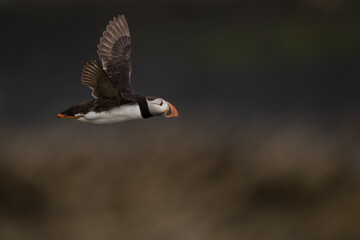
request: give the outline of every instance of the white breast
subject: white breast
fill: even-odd
[[[136,104],[132,104],[130,105],[125,105],[111,109],[112,110],[101,112],[93,112],[93,111],[86,114],[79,118],[78,120],[85,122],[100,124],[112,123],[125,121],[130,120],[140,119],[142,118],[139,106]]]

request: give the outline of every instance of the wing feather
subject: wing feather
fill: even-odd
[[[106,29],[103,34],[98,45],[98,50],[97,52],[102,63],[104,70],[110,78],[114,85],[118,90],[120,94],[124,92],[133,92],[130,82],[131,64],[131,59],[130,55],[131,51],[131,43],[130,34],[127,22],[124,15],[120,15],[116,18],[115,16],[109,23],[106,27]]]
[[[118,96],[118,92],[113,83],[110,79],[109,77],[99,64],[95,61],[91,61],[91,62],[86,64],[83,69],[81,76],[81,82],[86,86],[92,89],[92,93],[93,97],[99,99],[112,98]]]

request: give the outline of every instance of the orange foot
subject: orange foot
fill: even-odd
[[[67,118],[74,119],[78,119],[81,117],[77,116],[68,116],[61,114],[57,114],[57,117],[60,118]]]

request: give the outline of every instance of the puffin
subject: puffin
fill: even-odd
[[[162,98],[138,95],[133,90],[130,83],[131,73],[131,39],[127,21],[124,15],[120,15],[110,20],[97,46],[97,53],[101,61],[102,66],[95,60],[86,63],[82,70],[81,79],[82,84],[91,89],[93,98],[71,107],[56,115],[59,118],[67,118],[95,124],[103,124],[120,122],[138,119],[146,119],[151,117],[160,116],[171,118],[179,116],[177,109],[170,103]]]

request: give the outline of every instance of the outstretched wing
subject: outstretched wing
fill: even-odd
[[[83,69],[81,76],[81,82],[86,86],[92,89],[92,94],[94,98],[102,99],[115,97],[118,96],[118,92],[113,83],[110,79],[109,77],[102,68],[96,61],[90,61],[92,62],[86,64]]]
[[[131,57],[130,59],[131,45],[130,34],[126,20],[124,15],[119,15],[118,18],[114,17],[112,21],[110,21],[106,28],[106,31],[104,31],[99,43],[97,52],[102,62],[103,68],[110,78],[119,92],[119,94],[126,92],[133,92],[130,82],[131,66]]]

